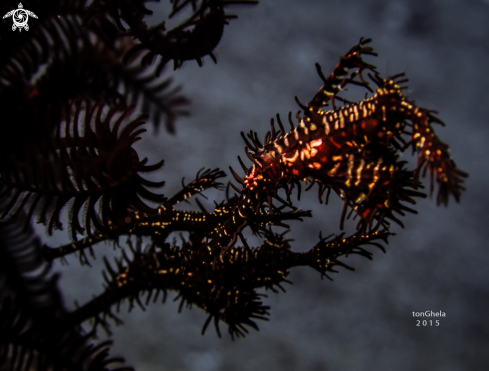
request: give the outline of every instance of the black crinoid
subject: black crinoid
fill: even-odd
[[[383,249],[389,235],[389,220],[401,223],[398,217],[421,195],[421,175],[428,170],[439,184],[439,203],[446,203],[450,194],[458,200],[466,174],[456,168],[446,145],[435,136],[431,123],[441,122],[429,110],[416,107],[401,94],[402,76],[383,78],[362,57],[374,53],[364,38],[344,56],[328,77],[317,67],[324,86],[298,114],[296,123],[289,114],[290,131],[285,129],[278,115],[278,129],[273,123],[262,144],[255,132],[244,136],[250,166],[241,161],[244,176],[230,169],[239,186],[219,182],[227,175],[218,168],[203,169],[175,195],[162,194],[163,181],[149,181],[145,174],[162,168],[163,161],[152,163],[138,155],[135,145],[149,124],[173,134],[177,117],[186,114],[188,101],[167,76],[161,77],[167,64],[178,70],[186,60],[201,63],[206,56],[216,61],[213,53],[233,15],[227,13],[230,6],[256,4],[250,0],[172,0],[169,18],[187,11],[190,17],[170,30],[164,21],[150,28],[144,20],[151,12],[142,0],[26,1],[23,5],[39,16],[29,32],[12,33],[8,22],[0,23],[0,116],[4,130],[0,140],[0,325],[0,362],[5,370],[87,370],[130,369],[119,365],[122,359],[109,356],[110,342],[93,342],[99,325],[109,331],[110,320],[118,321],[113,309],[123,301],[143,307],[176,290],[181,306],[198,306],[209,314],[202,331],[212,322],[220,336],[220,321],[225,323],[232,338],[243,336],[270,312],[257,289],[283,290],[291,267],[308,265],[328,278],[338,265],[349,268],[339,257],[356,254],[370,258],[369,245]],[[307,189],[318,183],[320,201],[332,190],[345,201],[341,224],[352,215],[358,219],[356,234],[323,237],[306,253],[293,252],[285,234],[290,227],[285,223],[310,217],[312,212],[297,209],[292,192],[306,182]],[[71,312],[65,307],[50,262],[77,253],[81,264],[89,264],[98,242],[109,241],[119,246],[121,236],[136,236],[113,264],[106,259],[105,291]],[[72,242],[59,248],[42,245],[31,228],[34,222],[45,225],[48,234],[66,227]],[[358,104],[340,98],[340,91],[349,83],[376,92]],[[226,198],[209,211],[194,197],[212,188],[226,190]],[[418,153],[419,165],[411,170],[399,158],[399,153],[409,148]],[[193,197],[201,211],[183,211],[174,206]],[[249,246],[243,233],[248,229],[263,240],[259,247]],[[13,0],[0,3],[0,10],[6,13],[17,7]],[[171,239],[172,232],[187,232],[180,244]],[[88,332],[82,325],[91,318],[92,326]],[[151,243],[143,248],[143,238]]]

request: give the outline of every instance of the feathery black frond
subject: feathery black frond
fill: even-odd
[[[146,160],[140,161],[132,145],[140,139],[139,135],[146,130],[140,128],[144,123],[144,115],[124,125],[132,109],[121,112],[117,109],[110,109],[105,118],[102,118],[104,105],[99,104],[91,108],[79,101],[74,104],[74,117],[67,125],[58,127],[57,137],[50,142],[44,142],[26,149],[21,157],[11,157],[1,170],[1,184],[4,198],[9,202],[3,213],[3,217],[14,214],[17,210],[26,207],[30,216],[36,211],[40,221],[48,227],[49,233],[53,228],[61,229],[60,214],[65,205],[71,202],[70,215],[70,224],[72,231],[72,237],[76,240],[76,233],[92,234],[92,227],[100,231],[109,230],[112,224],[122,223],[132,210],[148,212],[154,211],[142,199],[161,204],[165,198],[148,190],[147,187],[161,187],[164,182],[151,182],[141,177],[138,173],[147,171],[150,167],[145,164]],[[79,213],[85,207],[84,223],[80,223]],[[80,122],[81,110],[85,113],[84,123]],[[162,161],[156,168],[162,166]],[[100,214],[97,210],[97,202]]]

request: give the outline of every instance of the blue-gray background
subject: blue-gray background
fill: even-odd
[[[356,268],[355,273],[341,269],[334,282],[321,281],[318,273],[306,268],[294,269],[289,277],[294,283],[285,294],[270,294],[264,302],[272,307],[270,322],[259,322],[260,332],[251,331],[246,338],[232,342],[222,325],[224,337],[219,340],[211,327],[203,337],[199,333],[207,315],[197,308],[177,314],[177,303],[153,304],[144,312],[138,309],[128,314],[125,306],[122,310],[123,326],[113,326],[115,343],[113,354],[122,355],[140,371],[172,370],[176,371],[323,370],[489,370],[489,260],[487,251],[489,234],[487,211],[489,207],[487,166],[489,137],[488,123],[489,111],[489,1],[477,0],[341,0],[315,1],[265,1],[254,7],[236,7],[229,11],[240,16],[227,27],[217,50],[218,65],[206,57],[204,68],[190,61],[172,75],[192,101],[191,116],[178,121],[176,136],[147,131],[137,149],[153,162],[165,159],[165,167],[150,178],[166,180],[165,193],[168,197],[180,189],[180,178],[190,180],[201,167],[240,168],[235,156],[244,154],[239,131],[256,130],[262,139],[274,114],[298,110],[293,95],[307,103],[321,85],[313,64],[320,61],[326,74],[333,69],[339,58],[362,37],[371,37],[379,58],[369,58],[383,76],[405,71],[410,80],[408,94],[419,106],[438,110],[447,127],[436,127],[439,137],[450,145],[452,155],[459,167],[470,173],[460,205],[451,200],[449,208],[437,207],[434,199],[421,200],[416,207],[420,214],[404,217],[405,229],[396,226],[385,255],[376,249],[373,262],[362,258],[349,258],[345,261]],[[55,269],[62,272],[61,284],[68,307],[73,307],[74,300],[83,303],[102,291],[101,264],[102,250],[114,256],[108,247],[100,246],[94,268],[80,267],[73,258],[68,266],[56,265]],[[306,250],[316,243],[319,230],[325,235],[338,232],[340,202],[318,206],[316,192],[312,191],[299,206],[314,211],[314,219],[292,225],[295,251]],[[417,327],[412,311],[445,311],[439,327]],[[170,10],[167,3],[152,5],[156,11],[150,22],[158,21]],[[54,246],[67,241],[64,232],[46,240]],[[210,206],[213,199],[222,200],[222,192],[208,192]]]

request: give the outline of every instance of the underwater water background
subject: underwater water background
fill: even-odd
[[[194,60],[177,71],[166,70],[183,86],[183,91],[192,101],[191,116],[177,120],[176,135],[172,136],[161,130],[157,136],[149,129],[137,146],[141,158],[147,156],[152,164],[164,158],[165,166],[150,178],[167,181],[163,193],[169,196],[179,190],[181,177],[191,180],[201,167],[220,168],[229,173],[228,166],[241,170],[236,155],[244,156],[244,145],[239,132],[255,130],[262,139],[277,111],[283,117],[299,109],[294,100],[295,94],[306,103],[322,85],[313,63],[319,62],[327,76],[345,53],[363,37],[373,38],[371,45],[380,56],[366,58],[384,77],[404,71],[410,80],[406,96],[422,107],[437,110],[446,127],[435,126],[438,136],[450,146],[452,155],[458,167],[470,174],[460,204],[451,199],[448,207],[437,207],[435,198],[420,200],[416,207],[420,214],[404,216],[405,230],[395,225],[385,254],[373,247],[374,261],[358,257],[343,258],[344,262],[356,268],[355,273],[340,268],[332,282],[320,279],[319,273],[307,268],[294,268],[288,278],[295,284],[286,286],[287,293],[268,293],[265,304],[271,306],[270,322],[259,321],[260,332],[252,331],[243,339],[231,340],[222,324],[223,339],[219,339],[211,326],[203,337],[200,333],[207,314],[197,308],[179,310],[171,292],[165,304],[150,304],[145,313],[136,307],[130,314],[123,305],[120,316],[126,324],[112,327],[114,340],[113,355],[121,355],[139,371],[343,370],[489,370],[489,253],[489,198],[488,194],[489,122],[489,0],[438,0],[264,1],[253,7],[229,7],[228,12],[239,15],[238,20],[231,20],[217,49],[218,65],[207,56],[201,69]],[[341,202],[332,200],[328,206],[318,204],[314,187],[296,205],[313,211],[314,219],[291,224],[292,248],[297,251],[307,250],[317,242],[319,230],[325,235],[338,232]],[[55,270],[63,273],[60,282],[68,308],[77,300],[81,304],[102,291],[101,259],[104,254],[115,255],[110,247],[98,249],[94,267],[81,267],[73,257],[67,267],[56,263]],[[412,311],[445,311],[439,326],[417,326]],[[170,7],[166,4],[149,4],[155,11],[149,22],[158,22]],[[210,209],[213,200],[223,200],[224,192],[210,191],[202,202]],[[67,233],[59,233],[46,240],[53,247],[67,242]],[[256,246],[260,241],[249,236],[250,244]],[[364,95],[364,88],[350,88]]]

